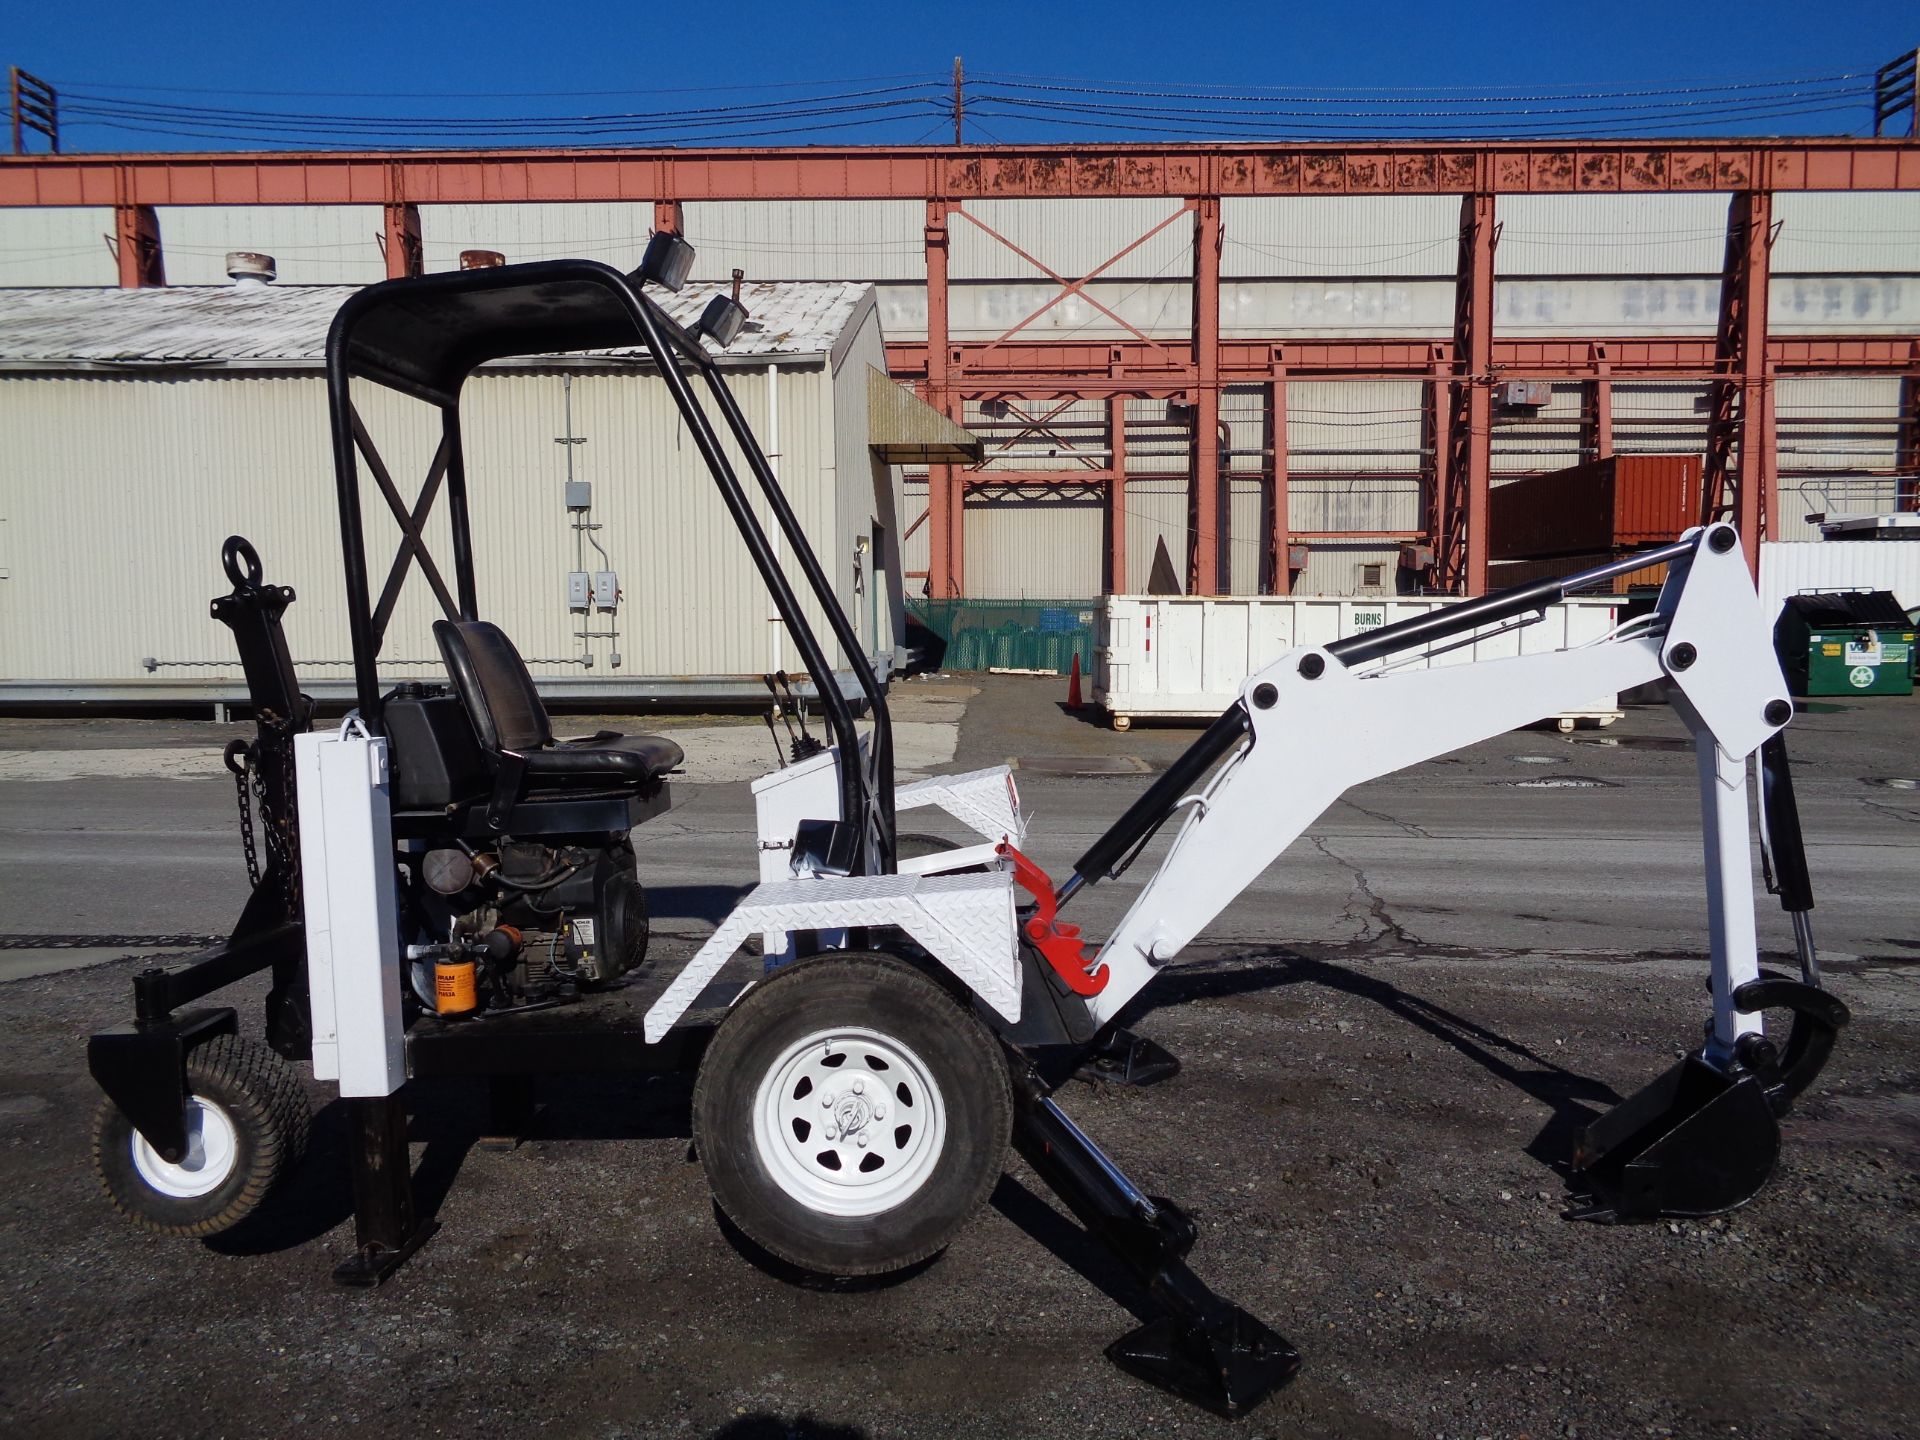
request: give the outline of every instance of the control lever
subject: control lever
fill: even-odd
[[[796,715],[799,723],[800,738],[793,742],[793,758],[797,761],[818,753],[825,748],[824,744],[811,734],[808,729],[804,704],[797,699],[788,673],[781,669],[775,676],[784,694],[785,707]]]

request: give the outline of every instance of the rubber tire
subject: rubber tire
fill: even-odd
[[[962,848],[962,844],[934,834],[922,832],[907,832],[896,835],[896,862],[902,860],[920,859]],[[986,873],[988,866],[976,864],[942,874],[969,874]]]
[[[1004,1169],[1012,1122],[1012,1100],[1004,1054],[992,1036],[949,992],[917,969],[888,955],[838,952],[795,963],[749,991],[721,1026],[698,1069],[692,1111],[694,1144],[720,1210],[751,1240],[782,1261],[816,1275],[839,1277],[883,1275],[918,1264],[943,1250],[985,1202]],[[760,1160],[753,1140],[752,1108],[767,1065],[794,1040],[838,1024],[867,1026],[907,1044],[932,1071],[948,1110],[946,1143],[927,1182],[898,1205],[877,1215],[838,1218],[806,1210],[779,1188]]]
[[[112,1100],[102,1099],[92,1126],[94,1169],[111,1203],[125,1216],[151,1233],[202,1238],[228,1230],[252,1214],[304,1155],[312,1122],[310,1103],[294,1066],[264,1045],[224,1034],[191,1051],[185,1064],[188,1088],[191,1094],[222,1109],[236,1131],[237,1151],[233,1172],[222,1185],[205,1195],[186,1199],[163,1195],[145,1182],[133,1160],[134,1128]]]

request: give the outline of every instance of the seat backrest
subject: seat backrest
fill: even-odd
[[[526,665],[507,636],[489,621],[436,621],[432,629],[453,683],[483,747],[489,751],[538,749],[553,743],[550,719]]]

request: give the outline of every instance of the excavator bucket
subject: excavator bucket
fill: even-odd
[[[1725,1212],[1746,1203],[1766,1184],[1779,1155],[1781,1134],[1766,1090],[1755,1074],[1727,1075],[1694,1053],[1587,1127],[1577,1142],[1574,1159],[1575,1186],[1592,1197],[1590,1207],[1579,1211],[1580,1218],[1628,1221],[1663,1217],[1697,1217]]]

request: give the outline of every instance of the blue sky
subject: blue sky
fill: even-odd
[[[18,5],[8,20],[0,59],[52,80],[69,98],[68,150],[247,148],[279,138],[246,127],[298,130],[296,122],[224,116],[179,123],[127,115],[120,130],[86,122],[85,107],[148,103],[332,116],[456,117],[561,116],[803,101],[835,91],[863,92],[834,110],[762,121],[745,144],[950,138],[941,80],[958,54],[980,85],[970,140],[1206,138],[1209,130],[1290,124],[1303,139],[1343,126],[1385,135],[1434,126],[1452,133],[1515,133],[1527,123],[1602,134],[1639,121],[1646,133],[1861,133],[1865,80],[1824,80],[1806,90],[1724,91],[1687,103],[1693,82],[1830,77],[1870,70],[1920,43],[1920,10],[1910,0],[1843,4],[1434,4],[1181,6],[1121,0],[1102,5],[687,5],[629,4],[386,4],[260,6],[247,24],[240,6]],[[1652,86],[1674,93],[1632,100],[1597,124],[1588,99],[1558,119],[1546,93],[1607,95]],[[1188,87],[1246,91],[1261,119],[1208,116]],[[1534,91],[1526,121],[1506,113],[1457,119],[1474,96]],[[1035,88],[1058,79],[1118,81],[1156,96],[1091,96]],[[1788,113],[1758,101],[1786,94],[1848,107],[1821,113]],[[692,142],[712,134],[677,120],[652,134]],[[995,80],[1025,87],[1012,102],[986,94]],[[615,125],[600,133],[607,144],[636,138]],[[1318,100],[1288,110],[1281,93]],[[385,143],[377,125],[362,144]],[[1378,119],[1343,118],[1372,107]]]

